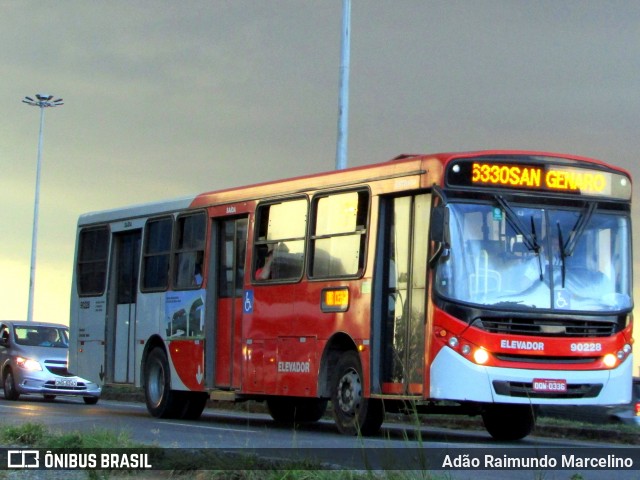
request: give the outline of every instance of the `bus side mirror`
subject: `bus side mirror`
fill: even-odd
[[[435,250],[428,262],[430,268],[434,268],[437,262],[444,252],[445,250],[449,248],[450,239],[449,234],[449,209],[444,205],[439,205],[434,207],[431,213],[430,234],[430,241],[437,243]]]
[[[447,207],[443,205],[439,205],[433,208],[431,215],[430,236],[430,240],[448,246],[449,244],[449,211]]]

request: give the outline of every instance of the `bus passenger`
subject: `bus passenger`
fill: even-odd
[[[271,271],[273,259],[273,250],[274,250],[272,246],[269,246],[265,258],[258,260],[263,265],[256,270],[255,278],[258,280],[265,280],[271,278]]]

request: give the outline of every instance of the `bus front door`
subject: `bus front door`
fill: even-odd
[[[107,380],[117,383],[133,383],[135,379],[135,349],[136,308],[141,239],[141,229],[122,233],[114,233],[110,282],[109,286],[110,294],[109,313],[106,328],[106,350]]]
[[[372,379],[372,388],[381,394],[422,395],[424,388],[424,348],[427,290],[427,256],[429,217],[431,196],[427,194],[381,199],[375,276],[376,292],[374,303],[373,330],[381,334],[373,336],[380,340],[374,345]]]

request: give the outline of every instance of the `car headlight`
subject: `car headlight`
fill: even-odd
[[[31,371],[41,371],[42,367],[39,362],[35,360],[27,358],[21,357],[16,357],[16,364],[20,367],[26,370]]]

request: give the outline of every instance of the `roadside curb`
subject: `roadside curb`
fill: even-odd
[[[532,435],[553,438],[568,438],[586,440],[608,441],[615,444],[632,445],[640,445],[640,432],[624,431],[614,425],[602,425],[598,424],[588,425],[580,424],[576,426],[569,425],[551,425],[546,422],[539,422]],[[425,426],[430,426],[455,430],[459,429],[484,430],[482,420],[477,417],[438,418],[438,416],[423,416],[421,424]],[[109,400],[137,402],[144,403],[145,401],[143,389],[127,386],[104,386],[101,398]],[[255,404],[254,408],[245,409],[242,411],[251,411],[255,413],[268,413],[265,407],[260,404]],[[387,415],[387,421],[413,421],[407,417],[395,415]],[[214,402],[210,401],[207,406],[211,407],[220,408],[220,402]],[[540,417],[547,420],[555,417]]]

